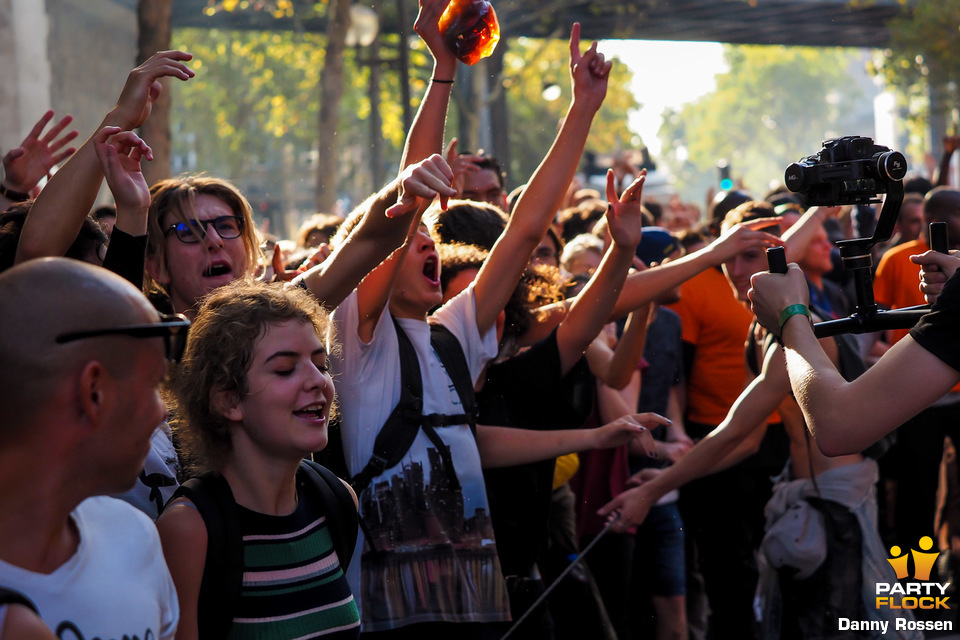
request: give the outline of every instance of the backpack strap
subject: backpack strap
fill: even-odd
[[[0,605],[8,605],[17,604],[25,606],[32,610],[34,613],[38,613],[37,607],[35,605],[31,600],[21,593],[12,589],[5,587],[0,587]]]
[[[431,324],[431,344],[453,382],[465,412],[451,415],[439,414],[423,415],[423,390],[420,366],[414,346],[395,318],[392,318],[397,335],[401,368],[401,397],[376,437],[371,458],[362,470],[349,481],[359,496],[373,479],[399,463],[412,445],[421,427],[443,458],[452,487],[460,487],[448,448],[434,429],[438,427],[468,424],[475,433],[477,408],[472,379],[465,356],[457,338],[447,328],[437,324]]]
[[[373,479],[400,462],[415,440],[422,418],[422,381],[420,368],[415,349],[395,318],[391,316],[395,326],[398,339],[401,370],[401,397],[375,438],[372,456],[363,469],[349,480],[358,496],[365,490]]]
[[[445,424],[436,425],[430,422],[434,426],[446,426],[463,424],[467,423],[475,434],[478,415],[478,409],[473,381],[465,355],[461,346],[455,335],[448,328],[438,323],[430,325],[431,335],[431,344],[449,375],[454,385],[464,410],[464,414],[453,416],[446,416]],[[431,414],[424,417],[425,421],[438,414]]]
[[[207,551],[198,604],[198,630],[200,638],[226,638],[232,625],[233,615],[240,596],[244,565],[243,561],[242,540],[236,503],[227,481],[220,475],[210,473],[187,481],[181,485],[172,497],[168,505],[181,496],[190,500],[196,507],[203,519],[207,532]]]
[[[358,512],[352,496],[350,492],[339,477],[321,465],[309,460],[303,460],[298,470],[298,481],[312,487],[320,499],[334,546],[343,572],[347,571],[356,545],[358,534]]]

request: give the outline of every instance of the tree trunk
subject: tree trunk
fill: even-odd
[[[504,186],[508,191],[519,184],[518,180],[523,180],[526,176],[512,176],[509,131],[509,114],[507,106],[507,93],[502,86],[503,78],[503,58],[507,48],[507,42],[502,39],[488,61],[488,67],[491,79],[497,85],[490,87],[494,97],[490,106],[490,119],[492,131],[492,148],[491,152],[497,159],[500,165],[507,173],[507,182]]]
[[[170,79],[166,78],[161,81],[164,87],[158,100],[154,103],[150,118],[141,126],[139,134],[153,150],[154,161],[143,163],[143,172],[147,183],[151,185],[160,180],[169,177],[171,172],[170,131]],[[139,0],[137,13],[138,29],[138,37],[136,65],[141,64],[156,52],[170,49],[171,33],[171,0]]]
[[[385,174],[383,142],[383,129],[380,108],[380,96],[382,73],[380,58],[381,51],[379,34],[368,49],[371,60],[368,93],[370,104],[369,124],[370,128],[370,150],[372,178],[372,191],[378,191],[385,182]]]
[[[339,115],[339,110],[343,89],[344,54],[346,46],[346,34],[350,24],[349,8],[351,0],[332,0],[329,9],[326,38],[327,42],[324,65],[320,80],[320,103],[318,134],[319,138],[315,204],[319,212],[333,212],[337,197],[339,161],[338,157],[337,130]]]

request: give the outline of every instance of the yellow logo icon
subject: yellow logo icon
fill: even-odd
[[[898,580],[909,577],[908,566],[908,559],[913,556],[914,573],[913,578],[922,581],[927,581],[940,552],[930,552],[933,546],[933,539],[929,536],[924,536],[919,540],[918,545],[922,551],[911,549],[909,554],[903,553],[899,546],[894,546],[889,549],[892,557],[887,559],[895,571]]]

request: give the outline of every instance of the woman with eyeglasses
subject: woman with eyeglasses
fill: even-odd
[[[216,289],[237,279],[253,276],[261,263],[262,255],[250,205],[238,189],[225,180],[202,176],[191,176],[160,181],[151,188],[146,266],[148,294],[162,293],[170,300],[167,310],[193,317],[203,298]],[[402,242],[410,226],[410,218],[415,208],[411,206],[418,198],[452,194],[450,170],[438,154],[406,168],[395,181],[360,205],[365,211],[361,223],[326,261],[297,277],[293,283],[310,291],[325,309],[332,310],[348,295],[360,280]]]
[[[213,290],[234,280],[252,274],[262,257],[249,203],[239,190],[226,181],[211,177],[198,176],[163,180],[152,187],[150,208],[148,216],[148,237],[146,271],[148,275],[146,289],[153,299],[157,292],[165,293],[173,310],[193,316],[200,300]]]

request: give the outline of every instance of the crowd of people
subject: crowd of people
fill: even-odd
[[[140,168],[153,152],[135,131],[148,119],[164,78],[192,79],[190,53],[161,51],[131,72],[113,109],[77,149],[69,119],[45,113],[20,146],[4,155],[0,200],[0,396],[6,415],[0,433],[0,638],[358,638],[693,639],[846,637],[837,620],[859,620],[874,638],[896,617],[915,623],[888,635],[919,639],[924,625],[907,611],[876,608],[874,586],[898,579],[889,559],[891,544],[960,554],[960,486],[952,443],[960,415],[957,255],[931,252],[925,223],[947,221],[952,246],[960,248],[960,191],[946,185],[951,143],[936,181],[909,180],[895,235],[876,249],[876,302],[888,308],[934,304],[912,330],[816,339],[812,322],[848,316],[857,306],[855,287],[838,263],[834,241],[871,234],[871,207],[807,207],[803,197],[781,188],[753,196],[742,189],[718,193],[703,215],[693,206],[644,198],[645,172],[622,162],[608,172],[605,193],[579,188],[577,170],[613,66],[593,43],[584,50],[575,24],[570,35],[571,103],[538,169],[510,194],[496,159],[444,145],[444,124],[458,63],[436,26],[448,0],[421,0],[415,29],[434,59],[433,75],[406,139],[398,175],[344,219],[318,213],[290,240],[262,237],[247,198],[226,179],[190,174],[147,185]],[[782,246],[791,265],[785,274],[769,273],[765,249]],[[105,181],[115,206],[93,207]],[[950,562],[939,564],[939,582],[953,582]]]

